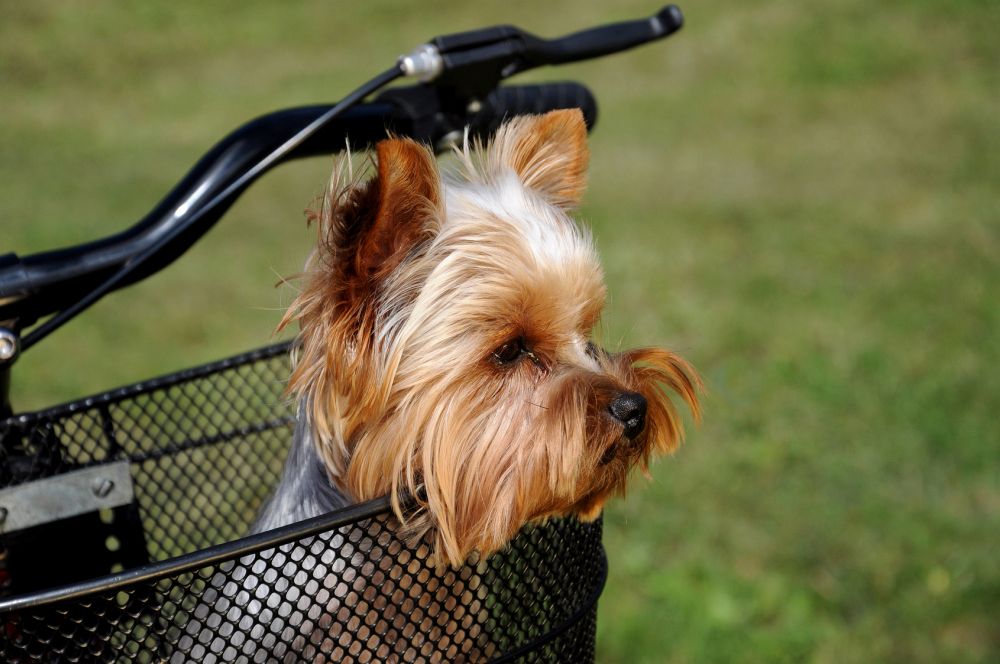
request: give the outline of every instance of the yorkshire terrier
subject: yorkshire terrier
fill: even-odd
[[[424,549],[444,572],[501,549],[526,524],[565,514],[595,520],[610,495],[622,494],[632,468],[646,470],[653,454],[672,452],[683,437],[681,421],[669,396],[676,395],[698,416],[699,379],[692,367],[675,353],[655,347],[609,353],[590,338],[607,299],[602,271],[590,234],[569,215],[583,195],[588,157],[585,122],[579,110],[564,110],[512,119],[501,127],[485,149],[466,140],[454,172],[440,173],[433,152],[412,140],[392,138],[376,145],[375,173],[361,184],[339,167],[314,219],[320,236],[297,297],[280,325],[299,325],[298,354],[288,389],[299,398],[299,422],[281,481],[253,527],[260,532],[385,494],[391,495],[399,539]],[[491,655],[488,638],[480,635],[477,643],[461,650],[468,662]],[[343,598],[326,599],[325,613],[342,612]],[[317,620],[309,639],[330,623]],[[404,650],[386,643],[380,655]],[[380,606],[391,611],[394,597],[386,596]],[[467,578],[460,594],[476,582]]]

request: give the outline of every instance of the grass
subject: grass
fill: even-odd
[[[662,463],[606,516],[611,573],[599,620],[600,662],[987,662],[1000,658],[1000,423],[1000,309],[995,292],[1000,279],[1000,9],[994,2],[816,0],[808,3],[721,0],[684,5],[689,25],[668,42],[614,57],[533,74],[529,78],[586,80],[601,103],[585,217],[599,239],[612,296],[603,336],[614,344],[665,343],[683,352],[704,373],[709,389],[705,421],[676,456]],[[510,21],[547,36],[653,11],[648,3],[465,4],[318,3],[0,3],[0,250],[25,254],[111,234],[140,216],[214,140],[243,120],[278,107],[335,99],[408,47],[434,34]],[[299,212],[323,186],[330,160],[320,159],[284,167],[256,185],[197,247],[155,279],[112,296],[20,360],[13,378],[17,407],[32,408],[267,343],[290,293],[272,288],[279,275],[296,272],[312,239]]]

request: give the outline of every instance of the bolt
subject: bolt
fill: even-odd
[[[5,362],[13,359],[16,355],[18,351],[18,339],[16,335],[8,329],[0,328],[0,362]]]
[[[108,496],[113,490],[115,485],[113,481],[109,479],[98,479],[93,486],[93,492],[97,497],[104,498]]]

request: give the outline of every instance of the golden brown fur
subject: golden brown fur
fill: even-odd
[[[376,175],[362,185],[335,177],[316,216],[320,237],[300,293],[281,324],[299,323],[301,348],[289,388],[302,400],[316,446],[334,485],[355,500],[405,492],[418,497],[418,512],[396,515],[414,539],[429,533],[438,561],[458,566],[475,550],[485,555],[503,546],[525,523],[568,512],[595,519],[608,496],[623,492],[631,468],[646,468],[653,453],[671,452],[682,438],[682,424],[669,396],[676,395],[698,416],[698,375],[681,357],[660,348],[608,353],[588,341],[606,300],[602,274],[590,237],[568,214],[583,194],[587,160],[586,129],[579,111],[556,111],[543,116],[521,117],[503,126],[486,150],[466,146],[459,156],[463,172],[441,176],[431,151],[407,139],[390,139],[376,146]],[[639,392],[648,402],[644,430],[630,441],[608,409],[609,402],[622,392]],[[502,360],[520,348],[514,361]]]

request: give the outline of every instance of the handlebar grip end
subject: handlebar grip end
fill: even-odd
[[[559,82],[553,83],[499,87],[487,98],[488,120],[483,126],[488,134],[494,132],[504,120],[517,115],[526,114],[542,114],[552,110],[574,108],[578,108],[582,111],[588,130],[592,129],[598,118],[598,106],[593,93],[584,85],[574,82]]]
[[[684,23],[684,17],[680,8],[672,4],[666,6],[651,19],[655,30],[657,37],[665,37],[675,32],[683,27]]]

